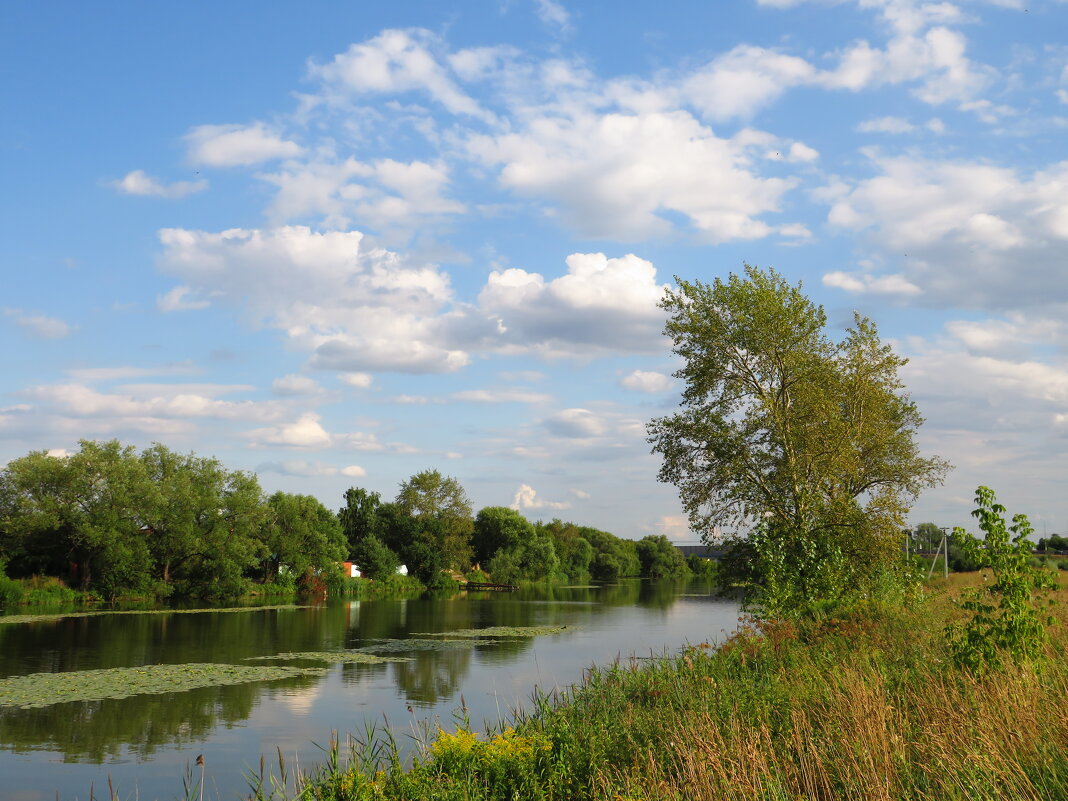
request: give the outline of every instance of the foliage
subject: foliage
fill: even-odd
[[[694,578],[711,582],[716,581],[718,577],[717,563],[711,559],[707,559],[697,556],[690,556],[686,558],[686,562]]]
[[[345,558],[347,547],[342,528],[335,515],[313,496],[275,492],[267,501],[269,515],[262,537],[267,555],[262,559],[264,581],[277,577],[282,566],[299,575],[309,568],[322,573]]]
[[[874,323],[858,314],[841,343],[825,335],[826,313],[777,273],[746,265],[744,277],[733,275],[710,285],[683,281],[661,301],[670,316],[665,331],[685,365],[675,374],[686,383],[680,412],[649,422],[649,440],[664,459],[658,478],[677,486],[693,530],[711,532],[718,526],[752,530],[759,602],[779,613],[798,613],[814,603],[880,580],[899,559],[904,514],[920,490],[938,483],[948,466],[941,459],[921,457],[914,438],[923,420],[897,376],[905,361],[880,341]]]
[[[641,568],[641,576],[651,578],[687,577],[690,572],[689,567],[681,552],[663,535],[649,535],[637,542],[637,550]]]
[[[371,492],[361,488],[350,487],[344,494],[345,505],[338,511],[337,515],[347,542],[349,555],[354,555],[359,545],[365,538],[372,536],[382,538],[384,522],[379,513],[381,499],[379,493]]]
[[[382,580],[394,574],[400,565],[400,560],[397,554],[388,547],[376,535],[368,535],[359,540],[352,554],[354,561],[359,567],[364,577],[374,580]]]
[[[471,536],[474,528],[471,502],[463,488],[455,478],[443,476],[438,470],[427,470],[414,475],[407,481],[401,484],[396,500],[397,505],[418,522],[420,538],[437,547],[445,567],[463,572],[471,567]]]
[[[506,507],[485,507],[479,511],[474,521],[472,541],[474,560],[478,563],[486,563],[500,551],[514,549],[533,538],[535,533],[535,527],[517,511]]]
[[[1036,550],[1040,552],[1056,552],[1063,553],[1068,552],[1068,537],[1062,536],[1057,534],[1053,534],[1046,538],[1039,538]]]
[[[1055,587],[1055,580],[1048,571],[1032,566],[1030,536],[1034,532],[1025,514],[1016,514],[1008,527],[1004,517],[1005,507],[997,503],[994,491],[981,485],[975,495],[977,507],[972,513],[984,534],[982,542],[961,528],[954,529],[954,535],[967,555],[982,568],[989,568],[993,572],[994,583],[967,593],[959,605],[972,614],[966,622],[950,628],[954,657],[959,664],[975,673],[1003,669],[1006,656],[1015,661],[1031,659],[1041,653],[1048,637],[1046,627],[1053,619],[1042,611],[1039,603],[1042,592]]]

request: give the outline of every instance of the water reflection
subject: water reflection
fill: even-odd
[[[314,652],[365,647],[377,641],[493,626],[568,626],[563,634],[474,643],[468,648],[413,651],[408,662],[333,665],[325,676],[202,688],[180,693],[61,704],[35,709],[0,708],[0,768],[2,776],[9,766],[43,754],[47,787],[0,788],[0,801],[14,798],[16,791],[65,789],[63,795],[83,795],[89,780],[74,772],[62,779],[51,753],[68,763],[150,762],[185,747],[212,748],[215,760],[228,759],[238,766],[257,763],[267,735],[230,738],[224,732],[272,723],[286,739],[319,739],[332,729],[358,730],[360,716],[397,715],[396,703],[447,716],[462,692],[474,704],[483,696],[496,705],[498,692],[526,699],[536,683],[561,686],[581,679],[582,669],[595,661],[608,662],[624,649],[698,641],[731,623],[734,607],[716,612],[726,616],[709,630],[694,630],[704,618],[699,599],[681,597],[689,589],[670,583],[627,581],[599,588],[536,588],[505,595],[490,594],[404,601],[339,602],[317,608],[231,613],[101,616],[0,626],[0,676],[172,663],[209,662],[242,665],[246,659],[285,652]],[[179,790],[170,786],[148,793],[168,797]],[[480,714],[493,717],[490,706]]]

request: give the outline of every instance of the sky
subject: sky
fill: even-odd
[[[644,438],[646,421],[676,409],[681,389],[658,301],[678,279],[710,282],[751,264],[775,268],[825,308],[836,339],[859,310],[909,362],[901,375],[926,420],[921,448],[955,464],[944,485],[921,495],[910,521],[967,526],[976,485],[992,486],[1011,513],[1027,512],[1040,535],[1068,529],[1064,458],[1068,441],[1068,2],[1053,0],[747,0],[659,3],[541,0],[379,3],[374,2],[183,2],[7,3],[0,33],[0,223],[3,288],[0,298],[0,464],[34,450],[71,451],[81,438],[164,445],[257,473],[265,489],[309,493],[336,509],[347,486],[365,487],[392,500],[401,481],[426,468],[458,478],[476,506],[513,506],[532,519],[564,518],[636,539],[654,532],[693,542],[674,487],[656,482],[659,461]]]

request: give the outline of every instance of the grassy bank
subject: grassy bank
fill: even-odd
[[[1003,799],[1068,797],[1068,717],[1064,704],[1068,683],[1068,641],[1063,603],[1054,610],[1061,619],[1042,660],[977,679],[954,667],[942,630],[960,614],[948,598],[963,584],[979,580],[976,575],[951,578],[949,587],[910,609],[861,608],[845,616],[798,625],[777,623],[743,630],[718,650],[702,643],[664,660],[621,663],[591,672],[583,686],[565,697],[539,699],[529,715],[502,731],[480,734],[465,726],[428,738],[414,764],[405,768],[387,739],[366,738],[347,763],[336,754],[315,774],[298,780],[302,796],[317,799],[883,799]],[[283,795],[264,776],[256,796]]]

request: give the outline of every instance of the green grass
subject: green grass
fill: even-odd
[[[943,592],[909,609],[868,606],[801,624],[753,622],[719,648],[704,643],[658,659],[625,661],[590,671],[583,685],[568,693],[541,697],[506,730],[477,733],[467,723],[426,737],[413,763],[407,765],[388,735],[368,731],[345,764],[335,745],[325,766],[299,777],[291,792],[322,801],[377,799],[493,801],[509,799],[676,799],[768,799],[776,801],[803,799],[1068,799],[1068,724],[1063,710],[1068,684],[1068,630],[1064,603],[1055,609],[1061,622],[1041,660],[977,678],[955,667],[943,630],[961,614]],[[288,794],[261,777],[252,796],[262,800]],[[978,578],[951,577],[950,590]]]

